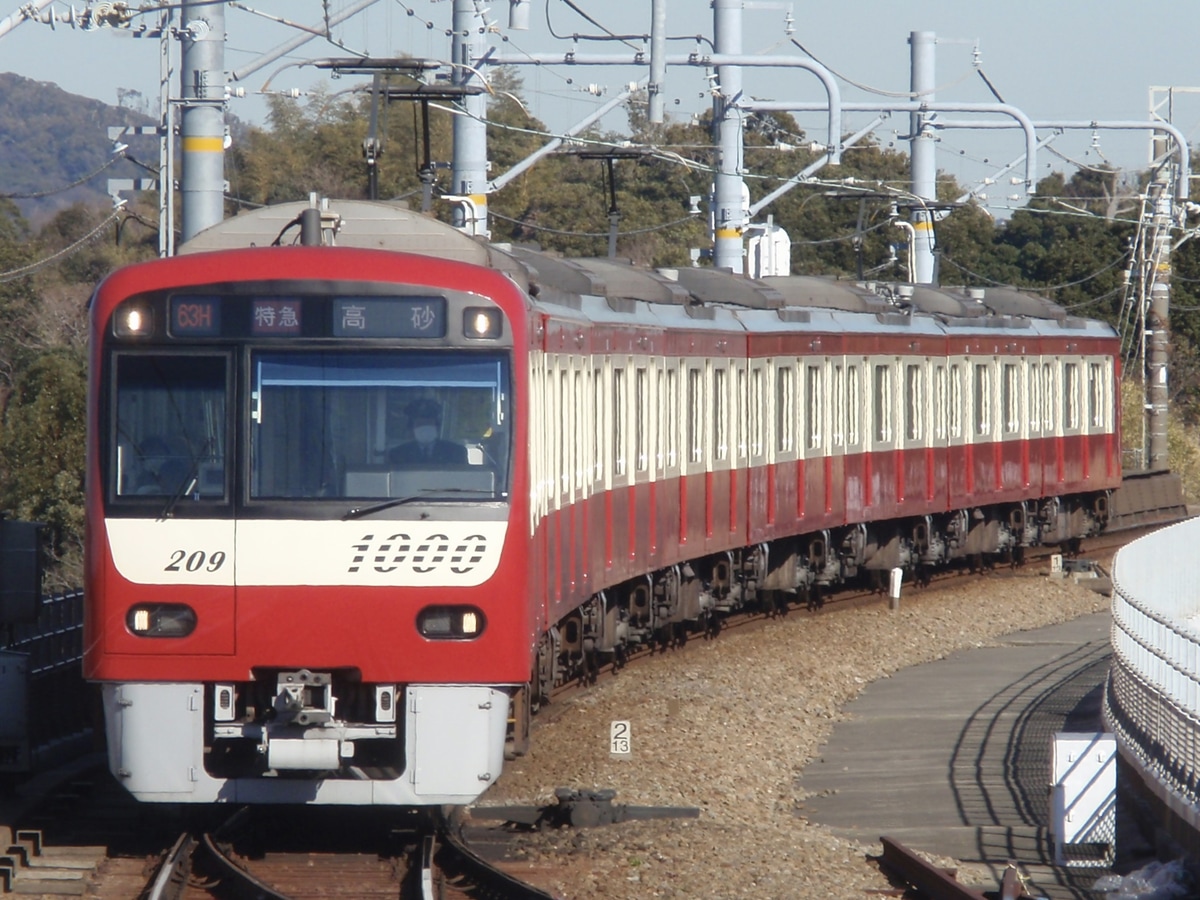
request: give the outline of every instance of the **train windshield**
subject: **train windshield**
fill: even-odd
[[[337,352],[264,350],[251,354],[249,491],[251,499],[279,500],[315,498],[380,501],[399,498],[498,499],[507,495],[510,451],[509,364],[505,355],[454,351],[375,351]]]
[[[186,494],[197,498],[220,499],[225,495],[226,414],[229,361],[227,354],[203,355],[118,354],[115,359],[115,429],[111,492],[116,497],[171,498]]]

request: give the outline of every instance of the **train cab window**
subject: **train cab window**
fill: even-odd
[[[380,499],[430,496],[442,500],[495,498],[506,492],[511,448],[508,359],[502,355],[459,352],[415,353],[410,351],[334,352],[263,350],[251,355],[250,461],[249,492],[253,500]]]
[[[981,437],[990,435],[992,431],[992,388],[991,369],[989,365],[983,364],[974,366],[975,377],[974,382],[974,434]]]
[[[1081,426],[1080,405],[1080,386],[1079,365],[1075,363],[1063,363],[1063,427],[1068,430],[1077,429]]]
[[[876,365],[874,369],[873,390],[873,433],[875,442],[886,443],[891,441],[893,437],[892,408],[893,399],[892,388],[892,367],[888,365]]]
[[[909,441],[917,441],[922,439],[924,435],[924,425],[925,407],[923,371],[920,365],[910,364],[905,366],[905,439]]]
[[[806,424],[805,445],[807,450],[816,450],[821,448],[823,440],[822,429],[824,418],[824,406],[825,394],[823,380],[823,372],[821,366],[807,366],[805,383],[806,395]]]
[[[225,499],[227,492],[226,462],[227,444],[227,403],[230,363],[226,355],[204,355],[120,354],[113,356],[115,391],[109,457],[109,498],[114,499],[145,498],[172,498],[177,502]]]

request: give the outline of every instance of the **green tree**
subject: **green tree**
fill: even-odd
[[[67,347],[42,351],[19,375],[4,411],[0,445],[0,507],[12,518],[44,522],[47,526],[47,544],[55,580],[61,587],[82,584],[82,541],[84,517],[84,478],[86,435],[86,361],[83,354]]]

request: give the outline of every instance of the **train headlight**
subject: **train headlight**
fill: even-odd
[[[478,638],[485,628],[485,618],[481,611],[472,607],[446,606],[433,606],[424,608],[419,614],[417,620],[418,629],[423,636],[430,639],[448,639],[466,640]]]
[[[120,338],[131,338],[144,337],[153,333],[154,327],[154,319],[152,307],[141,303],[130,303],[121,306],[116,312],[114,318],[114,334]]]
[[[126,623],[130,632],[137,636],[160,638],[179,638],[188,636],[195,630],[197,619],[195,611],[186,605],[178,604],[158,603],[156,604],[140,604],[130,608],[126,617]]]
[[[494,339],[501,336],[503,320],[499,309],[490,307],[471,307],[464,309],[463,331],[465,337],[471,339]]]

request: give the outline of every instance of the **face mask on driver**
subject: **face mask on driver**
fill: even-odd
[[[438,431],[437,426],[433,425],[420,425],[413,429],[414,436],[417,442],[424,444],[432,443],[436,439]]]

